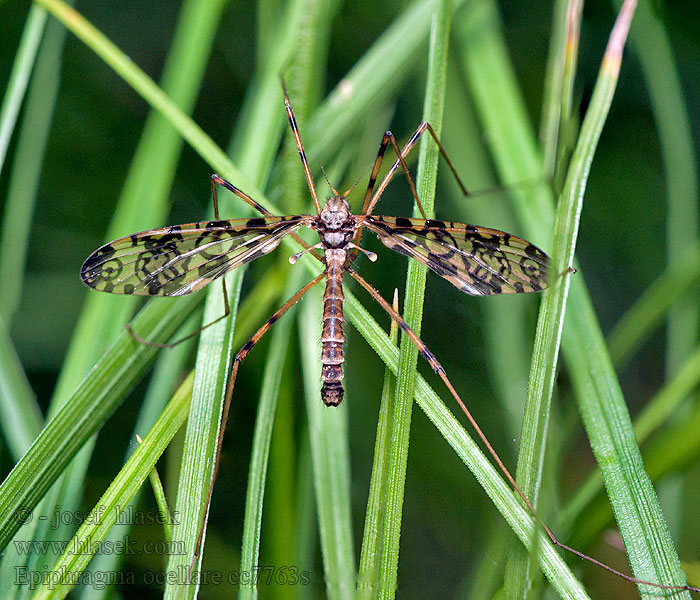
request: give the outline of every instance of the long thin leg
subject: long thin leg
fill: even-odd
[[[165,343],[154,342],[146,339],[139,335],[128,322],[124,327],[133,339],[140,344],[145,346],[165,349],[174,347],[197,335],[209,327],[228,317],[230,315],[230,311],[225,283],[223,286],[225,312],[221,316],[210,322],[202,326],[195,331],[180,338],[173,342]]]
[[[489,453],[514,490],[527,506],[531,513],[543,528],[551,543],[620,577],[631,583],[648,585],[662,589],[683,590],[692,591],[700,593],[700,588],[688,585],[676,586],[661,584],[639,579],[621,572],[559,541],[546,524],[540,519],[531,503],[522,491],[494,449],[447,377],[445,370],[425,344],[413,331],[398,313],[379,293],[374,287],[352,269],[348,267],[347,271],[382,307],[406,334],[443,382],[466,416]]]
[[[214,173],[211,176],[213,202],[214,206],[215,219],[220,220],[218,205],[218,201],[216,183],[227,189],[238,196],[255,209],[266,216],[273,216],[270,212],[248,195],[225,179]]]
[[[222,443],[228,418],[232,395],[237,374],[240,364],[250,351],[277,320],[286,312],[307,292],[325,277],[324,271],[298,291],[263,324],[251,338],[238,352],[234,360],[225,396],[218,438],[211,483],[209,488],[205,507],[209,506],[220,461]],[[193,559],[189,570],[190,574],[199,556],[206,522],[203,520],[198,536]]]
[[[409,170],[405,162],[404,157],[412,148],[408,148],[403,154],[399,149],[392,131],[387,130],[384,134],[371,172],[368,184],[363,201],[361,214],[368,214],[369,203],[372,196],[378,173],[390,141],[403,169],[417,205],[423,217],[428,219],[418,196],[417,191]],[[354,260],[361,241],[362,233],[362,226],[356,230],[353,242],[356,249],[353,251],[351,263]],[[356,183],[342,195],[347,196],[353,188]],[[415,132],[411,139],[416,135]],[[388,184],[388,180],[385,184],[384,185]]]
[[[301,160],[309,188],[318,214],[320,214],[321,209],[308,163],[300,136],[293,110],[290,104],[288,93],[283,80],[282,85],[284,93],[285,108],[296,144]]]
[[[228,317],[231,313],[229,304],[227,291],[224,278],[221,279],[225,310],[223,315],[208,323],[202,326],[195,331],[173,342],[167,343],[160,343],[147,340],[141,336],[127,323],[125,328],[133,339],[135,339],[139,344],[150,347],[163,348],[172,348],[190,339],[209,327]],[[220,220],[216,183],[218,183],[240,197],[254,208],[269,216],[272,216],[265,209],[246,194],[227,181],[216,174],[212,174],[211,179],[212,191],[215,219]]]
[[[163,348],[172,348],[202,332],[205,329],[217,323],[230,315],[230,309],[226,287],[224,278],[222,278],[222,286],[225,309],[224,314],[199,328],[195,331],[173,342],[167,343],[160,343],[147,340],[141,336],[127,323],[125,328],[133,339],[142,345],[150,347]],[[241,198],[254,208],[267,216],[272,215],[258,203],[249,196],[232,184],[215,173],[211,175],[212,195],[214,210],[215,220],[220,220],[217,191],[216,183],[221,185]]]
[[[212,195],[214,207],[215,219],[220,220],[218,205],[218,200],[216,183],[227,189],[242,199],[256,210],[266,216],[274,216],[270,212],[248,195],[228,181],[215,173],[211,175],[212,187]],[[304,248],[308,250],[309,246],[296,232],[289,235]],[[323,262],[322,257],[315,252],[310,252],[319,262]]]
[[[439,140],[432,127],[428,122],[422,122],[408,141],[402,150],[399,152],[392,134],[391,138],[394,144],[398,157],[374,193],[366,207],[363,205],[363,214],[370,214],[387,186],[400,166],[405,170],[410,179],[404,160],[407,155],[415,145],[423,133],[427,130],[430,134],[437,145],[440,152],[448,165],[464,194],[469,196],[469,193],[458,174],[453,164]],[[416,199],[420,205],[415,188],[411,180],[411,187]],[[381,163],[381,158],[378,156],[373,172],[378,169],[377,162]],[[370,179],[370,187],[373,187],[374,182]],[[380,153],[383,154],[381,146],[380,147]],[[367,202],[367,194],[364,202]]]
[[[403,169],[415,200],[420,211],[423,217],[427,218],[419,198],[412,178],[401,151],[398,147],[394,136],[392,132],[387,129],[383,136],[375,162],[372,170],[363,202],[362,209],[362,214],[366,214],[367,208],[371,199],[376,181],[377,175],[390,141],[396,153],[397,158]],[[344,195],[345,197],[350,191],[349,189]]]
[[[408,336],[431,367],[442,379],[483,442],[505,476],[527,505],[534,513],[534,509],[529,501],[517,485],[507,468],[491,445],[483,432],[447,378],[443,367],[425,344],[400,316],[372,285],[351,268],[347,266],[346,271],[364,288],[365,288]]]

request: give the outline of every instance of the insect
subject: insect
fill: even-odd
[[[390,131],[385,132],[371,172],[361,212],[353,215],[346,197],[354,187],[341,194],[328,182],[334,195],[321,207],[288,95],[284,88],[285,108],[317,214],[286,216],[274,216],[246,193],[215,173],[211,178],[215,220],[148,230],[115,240],[94,251],[82,265],[82,281],[91,288],[108,293],[150,296],[179,296],[195,292],[231,270],[273,251],[285,236],[292,235],[304,249],[290,258],[293,265],[304,253],[311,253],[323,263],[323,271],[298,291],[263,324],[235,356],[226,396],[214,467],[214,479],[218,468],[221,445],[234,383],[240,363],[273,324],[307,292],[325,279],[321,343],[321,398],[326,406],[338,406],[344,399],[343,379],[344,345],[343,318],[343,278],[346,273],[357,281],[387,312],[409,337],[432,368],[440,377],[467,417],[505,477],[535,516],[535,510],[497,454],[448,379],[444,369],[427,347],[376,289],[355,271],[353,263],[360,251],[375,261],[377,255],[360,247],[362,233],[366,229],[377,235],[383,245],[420,262],[465,293],[476,296],[535,292],[545,289],[548,283],[548,256],[532,243],[503,231],[462,223],[432,219],[426,216],[405,161],[407,155],[425,132],[429,132],[465,194],[466,189],[429,123],[421,123],[401,150]],[[400,167],[405,174],[422,218],[409,218],[373,215],[373,208]],[[227,188],[263,215],[247,219],[221,220],[218,212],[217,185]],[[639,580],[615,570],[560,542],[546,525],[540,522],[552,543],[600,566],[634,583],[648,583],[660,588],[698,590],[689,586],[669,586]],[[379,169],[390,143],[398,157],[377,187]],[[303,226],[318,232],[319,242],[309,247],[296,233]],[[195,553],[199,553],[203,530],[202,526]],[[213,481],[208,491],[211,498]]]
[[[525,240],[501,231],[460,223],[425,218],[415,219],[372,215],[372,210],[399,166],[405,167],[404,158],[426,129],[435,136],[427,122],[420,125],[401,153],[396,146],[398,158],[377,189],[373,189],[382,159],[390,140],[396,144],[390,131],[384,136],[365,196],[366,207],[360,215],[352,215],[345,193],[341,195],[332,187],[334,195],[321,208],[286,91],[285,105],[317,213],[313,215],[272,216],[249,196],[216,174],[211,176],[215,200],[217,183],[245,200],[265,216],[247,219],[219,220],[216,206],[216,220],[149,230],[112,241],[93,252],[82,265],[81,274],[83,282],[93,289],[110,293],[155,296],[178,296],[194,292],[233,269],[274,250],[285,236],[305,225],[318,233],[320,241],[289,259],[295,263],[301,254],[318,248],[323,251],[324,271],[284,305],[243,348],[240,361],[267,330],[304,292],[325,279],[322,341],[322,400],[328,406],[338,406],[343,399],[343,274],[348,273],[376,297],[376,292],[351,266],[359,250],[375,261],[377,256],[360,248],[359,241],[364,228],[374,232],[386,247],[420,261],[459,289],[472,295],[533,292],[545,289],[547,280],[547,256],[542,250]],[[415,337],[414,341],[435,370],[441,368],[422,342]],[[392,312],[402,328],[408,329],[402,319]]]

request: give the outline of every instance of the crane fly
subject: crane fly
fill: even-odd
[[[474,296],[538,292],[548,287],[548,256],[533,243],[502,231],[463,223],[427,218],[404,158],[428,130],[465,195],[467,191],[429,122],[422,122],[401,150],[390,130],[385,132],[370,177],[360,214],[353,214],[346,198],[355,185],[341,195],[329,182],[333,195],[321,207],[287,92],[284,88],[285,108],[317,214],[285,216],[274,216],[244,192],[215,173],[211,178],[215,220],[147,230],[114,240],[94,251],[81,266],[82,282],[95,290],[117,294],[173,297],[193,293],[236,268],[273,251],[288,234],[301,243],[303,250],[289,258],[292,265],[307,251],[323,263],[323,271],[292,296],[257,331],[235,356],[227,389],[207,505],[211,498],[234,384],[240,363],[272,325],[309,290],[325,279],[321,343],[321,398],[326,406],[339,406],[344,397],[343,380],[344,351],[343,278],[347,273],[373,297],[409,337],[454,397],[506,479],[536,518],[537,513],[487,439],[447,377],[444,368],[393,307],[352,267],[359,251],[376,261],[376,254],[360,247],[363,230],[371,230],[385,247],[415,259],[465,293]],[[422,219],[372,215],[374,207],[400,167],[404,171]],[[263,215],[254,218],[221,220],[218,212],[217,184],[228,189]],[[631,582],[669,589],[699,590],[690,586],[672,586],[644,581],[618,571],[560,542],[545,523],[539,521],[552,543]],[[390,144],[398,157],[375,189],[381,163]],[[303,226],[318,232],[319,242],[310,246],[295,233]],[[195,551],[195,560],[199,553],[204,530],[203,522]],[[132,332],[139,342],[152,344]],[[225,292],[226,315],[230,314]]]
[[[307,290],[325,278],[322,342],[322,401],[328,406],[338,406],[343,399],[343,276],[346,272],[369,290],[369,284],[350,266],[360,250],[376,261],[376,255],[358,246],[364,228],[376,234],[384,246],[421,262],[465,293],[477,296],[541,291],[547,284],[547,255],[530,242],[501,231],[462,223],[425,218],[420,219],[371,215],[372,209],[400,166],[404,167],[419,207],[420,202],[403,159],[427,129],[439,143],[429,123],[422,123],[400,152],[391,132],[386,132],[373,168],[365,197],[366,207],[360,215],[353,215],[346,197],[352,188],[342,195],[332,188],[334,194],[321,209],[291,106],[285,89],[285,106],[317,213],[313,215],[273,216],[246,194],[216,174],[212,175],[216,220],[148,230],[115,240],[94,251],[82,265],[82,281],[91,288],[108,293],[153,296],[179,296],[197,291],[231,270],[274,250],[285,236],[305,226],[318,232],[320,242],[289,259],[293,262],[305,252],[318,248],[323,251],[324,271],[282,307],[244,347],[239,362],[271,325]],[[230,190],[265,215],[247,219],[223,220],[218,218],[217,183]],[[375,192],[376,177],[389,141],[394,145],[398,158]],[[441,369],[423,343],[412,337],[433,368]],[[409,329],[402,319],[399,326]]]

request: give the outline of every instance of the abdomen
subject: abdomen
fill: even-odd
[[[326,406],[337,406],[343,401],[344,391],[342,384],[344,355],[343,351],[344,337],[343,325],[344,321],[343,312],[343,305],[344,297],[342,287],[343,266],[346,259],[346,251],[341,249],[327,249],[325,253],[326,265],[326,285],[323,300],[323,322],[321,339],[322,345],[321,359],[322,365],[321,377],[322,381],[321,397]]]

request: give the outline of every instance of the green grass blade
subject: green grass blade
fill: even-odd
[[[29,234],[46,147],[59,85],[65,30],[59,23],[51,22],[46,29],[28,92],[28,99],[19,134],[10,176],[0,236],[0,278],[3,282],[0,292],[0,310],[6,323],[10,323],[21,299],[27,251],[29,246]],[[4,355],[0,360],[3,390],[0,394],[3,400],[2,425],[15,459],[19,459],[39,433],[43,422],[43,417],[16,356],[12,344],[2,324],[2,351]],[[31,38],[31,31],[37,28],[35,34],[44,30],[46,11],[33,5],[26,24],[25,35]],[[30,62],[20,58],[20,54],[27,51],[22,42],[16,62],[29,69]],[[11,81],[5,100],[11,103],[10,95],[18,92]],[[0,142],[0,154],[4,154],[5,143]],[[3,125],[7,124],[3,116]]]
[[[24,96],[45,26],[47,18],[46,10],[34,4],[30,8],[29,13],[15,59],[0,110],[0,171],[4,163],[6,154]]]
[[[549,418],[568,290],[568,276],[553,283],[545,293],[540,308],[525,406],[515,481],[537,509],[543,473]],[[552,75],[559,85],[558,114],[555,170],[544,171],[555,177],[554,188],[559,189],[558,177],[570,155],[572,120],[572,97],[578,50],[581,13],[581,2],[573,1],[568,3],[562,22],[554,25],[564,29],[561,46],[552,49],[562,55],[548,59],[551,65],[561,64],[561,73]],[[559,269],[556,252],[565,252],[566,260],[572,262],[578,230],[578,218],[581,208],[582,195],[575,199],[571,194],[572,179],[567,179],[555,217],[553,267],[550,273],[562,273],[565,269]],[[505,576],[505,596],[513,598],[525,596],[534,585],[530,559],[522,549],[511,544]],[[587,173],[579,173],[573,185],[585,190]],[[547,169],[552,149],[544,145],[544,168]],[[592,159],[595,143],[588,148],[588,160]]]
[[[313,480],[313,470],[311,454],[311,447],[308,428],[300,435],[300,439],[298,452],[296,488],[294,498],[297,509],[296,521],[292,543],[293,547],[294,564],[302,566],[313,564],[317,549],[318,527],[318,521],[315,504]],[[310,586],[300,586],[295,595],[298,600],[309,600],[318,596]]]
[[[673,378],[651,398],[634,422],[634,428],[637,441],[640,445],[658,428],[668,421],[669,417],[675,412],[685,399],[690,396],[700,383],[700,350],[696,350],[684,363]],[[572,523],[587,512],[587,508],[602,491],[602,481],[600,473],[596,471],[590,475],[578,488],[576,493],[562,510],[558,518],[563,526]]]
[[[700,243],[687,248],[681,259],[676,262],[670,262],[668,267],[614,326],[608,337],[608,345],[611,357],[618,368],[624,367],[634,353],[649,336],[675,303],[680,299],[692,299],[693,287],[700,279]]]
[[[574,85],[577,65],[583,2],[579,0],[573,0],[567,5],[566,24],[566,35],[563,74],[561,92],[561,121],[559,125],[559,132],[555,170],[553,174],[553,188],[556,193],[561,193],[563,186],[563,182],[577,139],[579,122],[574,99]]]
[[[571,4],[568,0],[555,0],[553,14],[552,31],[550,38],[545,75],[542,108],[539,133],[539,137],[542,148],[544,173],[551,177],[554,173],[562,114],[562,91],[566,56],[567,6]]]
[[[279,390],[271,445],[268,471],[270,475],[266,493],[266,514],[262,537],[264,541],[262,549],[263,563],[291,567],[287,570],[282,569],[275,596],[279,600],[298,600],[311,592],[302,586],[283,585],[292,583],[295,576],[300,580],[313,562],[307,555],[300,555],[294,543],[297,536],[303,537],[302,529],[307,521],[301,516],[311,513],[310,526],[315,530],[315,515],[313,498],[309,499],[310,506],[298,505],[296,501],[301,492],[297,487],[297,476],[299,472],[300,446],[296,428],[297,405],[295,401],[295,385],[297,372],[295,354],[287,351],[287,362],[283,366],[283,377]]]
[[[567,5],[566,24],[567,28],[565,42],[566,46],[561,98],[562,110],[562,118],[565,125],[568,120],[573,119],[574,105],[574,86],[578,57],[578,52],[580,40],[580,33],[583,3],[581,0],[573,0]]]
[[[97,549],[119,517],[120,508],[128,505],[145,480],[153,470],[157,461],[187,417],[192,393],[193,377],[191,374],[182,384],[143,441],[137,448],[88,516],[41,586],[33,596],[34,600],[44,600],[64,598],[73,587]],[[114,546],[116,552],[121,548],[123,552],[127,545]]]
[[[228,148],[228,153],[242,172],[252,172],[261,174],[260,180],[265,182],[279,147],[277,143],[286,123],[284,112],[280,110],[281,100],[280,74],[288,63],[298,43],[297,32],[303,27],[306,16],[307,6],[305,2],[296,0],[285,5],[286,11],[277,24],[274,37],[275,41],[259,56],[256,65],[256,76],[246,95],[236,127]],[[265,11],[268,3],[261,3],[258,7],[258,14]],[[263,139],[267,143],[259,143]],[[251,128],[250,123],[256,124]]]
[[[125,461],[136,448],[136,434],[143,437],[151,429],[165,408],[173,393],[175,384],[181,376],[193,352],[194,338],[159,354],[131,435],[131,441]],[[95,581],[99,580],[103,573],[118,573],[125,557],[117,553],[98,553],[90,562],[87,569],[90,573],[90,580]],[[131,535],[134,524],[130,519],[118,521],[110,530],[106,539],[106,544],[116,547]],[[79,600],[99,600],[110,597],[113,592],[114,586],[96,586],[82,585],[80,589]],[[173,338],[180,339],[196,330],[201,324],[201,312],[195,310]],[[140,509],[145,489],[141,487],[125,510],[134,514]],[[172,533],[166,538],[172,541]]]
[[[540,139],[542,146],[544,176],[551,180],[555,191],[560,193],[568,162],[577,137],[578,120],[574,108],[574,83],[577,66],[581,16],[583,4],[580,0],[556,1],[554,12],[553,34],[551,38],[544,87],[544,95],[540,128]]]
[[[647,580],[654,579],[667,583],[680,584],[684,578],[679,563],[673,564],[674,553],[654,491],[644,471],[627,410],[623,403],[620,388],[606,375],[613,372],[612,364],[607,356],[600,330],[582,326],[595,324],[595,317],[581,279],[572,282],[569,315],[578,314],[565,326],[564,349],[568,364],[574,363],[579,367],[572,373],[581,412],[588,435],[599,461],[616,515],[636,576]],[[648,546],[648,540],[654,543],[653,547]],[[651,594],[658,594],[658,590],[651,590]]]
[[[66,33],[66,29],[54,21],[47,26],[28,91],[26,106],[19,133],[11,170],[0,238],[0,278],[3,282],[0,293],[0,310],[10,324],[21,299],[23,278],[29,244],[29,236],[44,159],[45,150],[53,118],[54,109],[59,88],[63,49]]]
[[[196,361],[192,400],[185,438],[176,504],[176,513],[179,517],[173,531],[173,540],[184,548],[185,552],[169,554],[167,572],[188,574],[196,551],[200,551],[192,574],[196,576],[200,569],[204,539],[198,549],[200,529],[207,516],[210,485],[213,479],[214,463],[221,423],[221,416],[231,364],[231,345],[238,301],[244,270],[237,270],[226,277],[227,288],[232,291],[229,301],[232,312],[231,316],[201,331]],[[165,583],[165,598],[195,598],[200,581],[196,578],[192,584],[180,576]],[[212,322],[224,314],[223,291],[217,284],[210,291],[207,297],[203,319],[204,324]]]
[[[162,523],[164,536],[166,542],[172,542],[173,538],[173,516],[170,514],[169,507],[161,479],[155,466],[149,474],[149,479],[153,493],[155,497],[159,515]]]
[[[386,493],[387,512],[382,537],[382,552],[379,576],[381,581],[387,584],[379,590],[379,598],[394,598],[398,576],[398,558],[410,430],[418,350],[407,336],[403,335],[401,340],[400,363],[396,386],[396,400],[391,423],[391,452]],[[440,137],[446,85],[447,54],[452,8],[450,2],[437,2],[432,17],[426,89],[423,112],[423,120],[431,123],[436,135]],[[427,215],[433,214],[438,159],[439,155],[436,145],[425,137],[421,140],[416,187],[419,198]],[[415,261],[410,261],[407,274],[406,295],[403,314],[406,322],[416,334],[420,334],[427,267]]]
[[[551,282],[544,295],[539,316],[525,412],[516,480],[527,497],[531,499],[536,507],[544,462],[547,430],[560,344],[571,274],[567,274]],[[584,193],[590,168],[604,123],[607,117],[617,83],[622,48],[625,42],[630,14],[626,13],[627,25],[620,14],[620,22],[624,23],[615,40],[616,50],[612,50],[613,38],[618,28],[613,31],[609,48],[604,58],[603,63],[569,168],[561,197],[556,208],[550,271],[552,278],[563,272],[573,263]],[[513,559],[512,572],[508,566],[506,584],[520,590],[511,597],[523,595],[530,586],[528,570],[529,558],[521,553]]]
[[[289,341],[294,311],[293,307],[289,314],[279,321],[273,329],[262,381],[260,397],[258,404],[247,485],[246,507],[241,555],[241,572],[253,572],[259,568],[260,542],[266,479],[272,434],[282,373],[289,346]],[[297,270],[290,278],[285,290],[285,298],[292,295],[305,283],[300,276],[305,274]],[[258,580],[240,583],[240,598],[252,598],[256,596]]]
[[[332,599],[353,598],[355,588],[355,561],[351,526],[349,458],[347,435],[347,403],[335,409],[329,409],[320,402],[320,383],[319,379],[320,347],[318,343],[321,332],[318,306],[321,306],[321,289],[317,286],[309,292],[300,312],[300,328],[302,367],[309,432],[319,530],[327,596]]]
[[[586,428],[606,480],[606,484],[632,567],[636,577],[668,584],[684,585],[685,579],[662,515],[656,495],[645,471],[621,392],[612,376],[594,393],[580,394],[579,399]],[[601,68],[601,72],[580,137],[580,146],[596,142],[603,124],[592,120],[596,115],[607,111],[617,79],[626,30],[622,30],[621,38],[614,39],[614,30]],[[571,323],[578,343],[567,344],[567,352],[576,355],[578,364],[586,362],[580,354],[588,351],[588,357],[597,357],[613,373],[609,358],[604,349],[600,355],[590,346],[599,344],[604,348],[603,339],[587,330],[585,336],[591,345],[582,342],[582,330]],[[591,161],[575,152],[571,163],[581,172],[587,173]],[[591,384],[588,374],[582,382],[582,372],[578,370],[572,374],[582,388]],[[642,595],[657,595],[659,590],[638,586]],[[602,408],[597,402],[606,401],[600,422],[592,412]],[[586,130],[588,114],[592,114],[590,128]],[[572,311],[580,315],[577,308],[572,301]],[[610,456],[616,456],[615,464],[611,464]],[[583,297],[582,293],[574,298],[579,302]],[[644,533],[644,539],[640,541],[640,531]],[[578,194],[573,187],[570,194]],[[602,377],[596,383],[603,383]],[[689,597],[687,592],[681,595]]]
[[[2,318],[0,316],[0,422],[6,443],[10,450],[15,461],[19,460],[39,433],[43,425],[43,418],[40,410],[8,333]]]
[[[19,191],[24,177],[30,188],[38,180],[38,173],[25,170],[25,160],[34,158],[30,151],[31,142],[34,138],[29,132],[28,121],[34,122],[45,107],[36,100],[37,85],[35,82],[30,97],[31,103],[25,116],[17,152],[17,162],[13,164],[12,181],[5,206],[0,237],[0,277],[5,282],[0,293],[0,311],[3,317],[0,326],[0,343],[2,355],[0,359],[0,397],[3,403],[2,426],[6,439],[15,459],[18,460],[41,429],[43,418],[14,349],[6,328],[10,324],[21,290],[21,279],[24,269],[27,240],[27,230],[34,204]],[[0,166],[1,170],[35,61],[46,23],[47,12],[34,4],[29,12],[0,110]],[[53,57],[46,61],[40,55],[39,62],[43,67],[41,77],[48,77],[47,87],[51,91],[51,62],[55,64]],[[55,27],[50,39],[55,42],[57,35]]]
[[[385,371],[376,435],[372,472],[366,512],[358,578],[358,600],[364,599],[369,600],[375,597],[376,590],[391,586],[391,581],[379,581],[381,548],[381,538],[388,473],[390,463],[391,433],[390,426],[394,410],[395,392],[395,379],[388,366]],[[396,345],[398,341],[398,324],[392,319],[389,336],[391,344]],[[393,306],[398,313],[398,290],[396,289]]]
[[[88,439],[114,411],[128,390],[136,383],[155,357],[157,349],[139,345],[125,330],[116,340],[78,387],[71,397],[44,428],[39,437],[0,486],[0,548],[4,548],[21,523],[16,519],[17,511],[33,509],[46,491],[63,471],[70,460]],[[134,320],[134,328],[153,341],[165,342],[199,301],[195,297],[181,300],[179,318],[163,318],[167,311],[163,303],[152,303],[147,305]]]
[[[382,106],[394,95],[398,87],[412,70],[428,36],[434,0],[427,2],[420,0],[411,4],[392,24],[343,78],[341,84],[331,91],[310,120],[305,132],[305,143],[321,155],[325,154],[339,142],[343,140],[362,123],[365,114]],[[464,4],[464,0],[454,0],[454,9]]]

